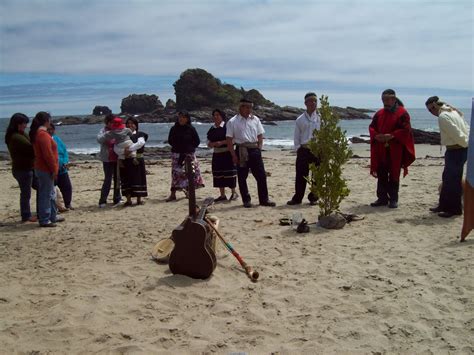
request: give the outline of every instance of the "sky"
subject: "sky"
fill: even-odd
[[[387,88],[394,88],[407,107],[423,107],[427,96],[437,95],[457,107],[470,107],[473,85],[473,2],[469,0],[426,1],[390,0],[351,0],[278,1],[262,0],[234,1],[216,0],[174,1],[148,0],[62,0],[0,0],[0,75],[16,73],[50,73],[68,75],[133,75],[177,77],[187,68],[202,68],[229,83],[248,88],[245,83],[259,83],[261,87],[255,87],[271,100],[281,105],[298,103],[302,107],[302,98],[308,90],[328,95],[332,104],[341,106],[380,107],[380,92]]]

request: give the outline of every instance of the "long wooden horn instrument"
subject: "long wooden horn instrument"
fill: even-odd
[[[204,219],[208,224],[214,231],[226,248],[239,262],[252,282],[256,282],[257,281],[259,277],[259,273],[256,271],[250,266],[246,264],[242,258],[235,250],[230,243],[228,243],[214,226],[212,222],[206,217]]]

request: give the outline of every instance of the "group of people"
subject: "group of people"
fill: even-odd
[[[376,112],[369,127],[371,143],[371,158],[370,171],[373,176],[377,178],[377,200],[370,205],[374,207],[387,206],[391,208],[398,208],[399,181],[401,170],[404,169],[404,177],[408,172],[408,168],[415,160],[414,141],[410,123],[410,117],[402,102],[396,95],[395,90],[387,89],[382,94],[382,100],[384,108]],[[464,165],[467,159],[469,128],[461,111],[443,102],[436,96],[431,96],[425,103],[426,107],[431,114],[438,117],[441,145],[446,146],[444,170],[442,176],[442,186],[440,191],[438,205],[429,210],[438,214],[439,217],[447,218],[462,214],[462,181]]]
[[[29,121],[28,117],[21,113],[15,113],[11,118],[5,134],[5,142],[8,148],[12,162],[12,173],[20,188],[20,205],[21,221],[26,222],[38,222],[41,227],[55,227],[57,222],[64,221],[64,217],[59,215],[56,203],[57,195],[55,186],[58,186],[64,199],[64,205],[63,212],[72,209],[72,187],[68,172],[68,156],[66,147],[60,138],[55,135],[55,129],[52,123],[50,114],[46,112],[38,112],[32,122],[28,136],[25,131]],[[32,214],[30,206],[31,188],[37,189],[37,197],[36,216]]]
[[[149,137],[146,133],[139,131],[139,123],[135,118],[129,117],[124,124],[122,119],[111,114],[107,114],[104,120],[104,126],[99,132],[97,136],[97,140],[100,145],[100,150],[98,156],[103,165],[104,178],[99,201],[99,207],[102,208],[106,207],[107,199],[113,182],[113,205],[116,206],[120,205],[122,201],[122,195],[126,197],[125,206],[129,206],[133,205],[132,198],[136,198],[136,205],[144,204],[142,199],[148,195],[147,190],[146,172],[144,158],[144,146]]]
[[[208,146],[213,148],[212,163],[213,186],[219,189],[220,194],[214,201],[219,202],[228,200],[224,189],[228,187],[231,191],[229,200],[237,200],[239,196],[236,191],[236,185],[237,179],[244,208],[252,207],[251,198],[246,181],[250,171],[257,182],[258,198],[260,206],[276,206],[268,197],[267,178],[261,153],[264,130],[260,119],[252,113],[253,104],[250,100],[242,99],[239,106],[239,113],[226,122],[226,114],[222,111],[217,109],[212,112],[214,123],[207,133]],[[170,194],[166,201],[168,202],[176,200],[176,191],[184,191],[187,195],[188,183],[187,177],[184,167],[184,163],[187,156],[192,160],[194,168],[194,185],[196,189],[204,186],[195,152],[200,143],[200,139],[195,129],[192,125],[189,113],[185,112],[179,112],[177,121],[169,133],[168,142],[171,146],[172,174]]]
[[[36,221],[30,210],[29,202],[34,179],[38,180],[38,219],[40,226],[53,226],[64,218],[57,215],[55,187],[56,183],[63,194],[66,208],[71,208],[72,186],[67,172],[68,156],[64,143],[55,135],[50,115],[45,112],[40,112],[34,117],[28,137],[25,132],[29,117],[19,113],[12,116],[5,138],[12,160],[13,175],[20,186],[20,207],[22,221]],[[257,182],[258,201],[260,206],[274,207],[276,203],[269,199],[267,177],[261,152],[263,145],[265,131],[259,118],[253,114],[253,103],[244,97],[239,103],[239,113],[227,121],[224,111],[215,108],[212,114],[214,123],[207,133],[207,146],[213,148],[212,163],[213,186],[219,189],[219,195],[214,202],[233,201],[239,198],[236,188],[238,182],[243,208],[253,207],[247,183],[250,171]],[[405,177],[408,172],[408,168],[415,160],[415,149],[409,114],[393,89],[387,89],[381,94],[383,108],[376,112],[369,126],[371,155],[370,160],[370,174],[377,178],[376,200],[370,206],[398,208],[401,169]],[[105,117],[104,126],[96,137],[100,147],[99,157],[103,164],[104,179],[98,206],[104,208],[113,183],[113,206],[121,205],[122,195],[126,197],[125,206],[132,205],[132,198],[137,198],[137,204],[143,204],[142,198],[147,196],[146,170],[143,155],[148,135],[138,130],[139,124],[135,118],[128,118],[125,123],[118,117],[110,114]],[[467,158],[469,128],[463,117],[463,113],[434,96],[425,101],[427,109],[438,118],[442,145],[446,145],[445,162],[438,206],[429,209],[442,217],[449,217],[462,214],[462,182],[463,168]],[[170,129],[168,141],[171,147],[171,189],[166,202],[176,201],[178,191],[188,192],[188,177],[185,170],[185,159],[190,158],[193,163],[195,188],[203,187],[204,183],[195,152],[200,143],[199,135],[193,126],[188,112],[180,111],[177,115],[177,121]],[[296,158],[295,193],[286,205],[297,205],[302,203],[305,193],[310,164],[318,165],[321,160],[310,151],[308,144],[313,137],[314,130],[320,129],[321,121],[317,108],[317,95],[310,91],[304,97],[305,110],[295,121],[294,144],[297,154]],[[315,205],[319,197],[312,194],[311,189],[307,197],[311,205]],[[226,196],[226,188],[230,188],[230,196]]]

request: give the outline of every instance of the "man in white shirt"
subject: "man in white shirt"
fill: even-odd
[[[317,112],[317,97],[315,93],[309,92],[304,96],[306,111],[296,119],[295,123],[294,140],[294,147],[297,151],[296,166],[295,189],[295,193],[291,200],[287,201],[287,205],[294,205],[301,204],[304,196],[307,183],[306,178],[309,174],[309,166],[312,162],[319,166],[319,159],[315,156],[312,153],[307,145],[313,135],[314,130],[319,130],[320,126],[320,118]],[[311,205],[315,205],[318,198],[311,192],[307,195]]]
[[[436,95],[427,99],[425,104],[429,112],[438,118],[441,140],[441,145],[446,145],[445,160],[445,164],[442,176],[442,186],[439,198],[439,205],[429,210],[438,213],[438,216],[448,218],[453,216],[462,214],[462,184],[463,168],[467,158],[469,130],[468,126],[463,117],[463,113],[457,109],[441,101]]]
[[[251,197],[248,191],[247,180],[249,169],[257,182],[259,202],[261,206],[267,206],[272,207],[276,204],[268,199],[268,194],[266,174],[261,154],[261,150],[263,145],[263,137],[264,129],[258,117],[252,114],[253,103],[246,99],[241,99],[239,107],[239,113],[230,119],[227,124],[226,134],[228,150],[230,151],[234,163],[237,167],[238,184],[244,208],[252,208]],[[237,145],[234,151],[233,144]]]

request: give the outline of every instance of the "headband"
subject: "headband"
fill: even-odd
[[[317,96],[315,95],[309,95],[311,96],[307,96],[305,99],[305,103],[306,102],[311,99],[313,99],[317,101]]]

